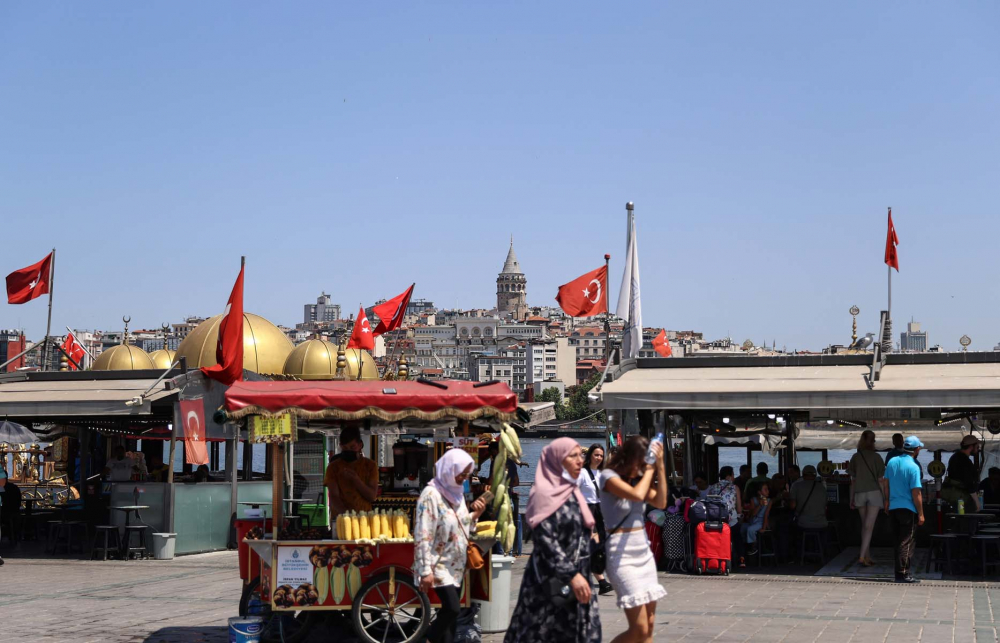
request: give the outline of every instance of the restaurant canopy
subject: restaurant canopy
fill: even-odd
[[[290,412],[301,418],[351,420],[377,418],[387,422],[407,419],[434,420],[449,417],[471,420],[490,417],[502,420],[514,419],[517,408],[517,397],[505,383],[478,383],[449,380],[436,380],[431,383],[416,381],[293,381],[237,382],[225,392],[225,407],[231,420],[251,415],[272,416]]]
[[[714,358],[672,358],[627,360],[609,373],[612,380],[603,383],[595,393],[602,408],[662,410],[676,412],[740,410],[755,411],[808,411],[814,416],[843,417],[849,410],[852,416],[871,415],[873,410],[888,409],[941,411],[960,410],[987,410],[1000,408],[1000,353],[915,354],[890,354],[877,382],[867,381],[872,355],[838,355]]]
[[[36,422],[91,418],[143,418],[164,413],[167,421],[172,417],[169,404],[178,391],[170,389],[166,381],[157,381],[163,371],[86,371],[73,373],[55,372],[26,372],[0,376],[0,411],[7,418]]]

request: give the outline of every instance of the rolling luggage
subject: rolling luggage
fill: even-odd
[[[659,569],[663,560],[664,551],[662,533],[663,529],[653,522],[647,520],[645,523],[645,530],[654,560]]]
[[[731,536],[729,523],[708,521],[700,523],[694,526],[694,530],[692,564],[695,572],[699,574],[706,573],[712,573],[728,575],[731,568]]]

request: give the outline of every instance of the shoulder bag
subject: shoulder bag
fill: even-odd
[[[485,562],[481,549],[475,544],[471,543],[463,525],[454,508],[445,499],[445,502],[455,516],[459,531],[465,537],[466,545],[466,568],[476,570],[483,569]],[[439,562],[441,557],[439,556]]]

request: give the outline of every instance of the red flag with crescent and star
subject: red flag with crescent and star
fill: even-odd
[[[652,344],[655,351],[662,357],[668,357],[672,356],[672,350],[669,341],[666,337],[665,329],[662,329],[658,335],[653,339]]]
[[[347,346],[349,348],[372,350],[374,349],[374,338],[370,324],[362,306],[359,311],[357,319],[354,326],[352,334]]]
[[[900,243],[894,227],[891,212],[891,208],[889,208],[888,215],[888,226],[884,261],[887,266],[894,268],[899,272],[898,256],[896,246]]]
[[[556,300],[565,313],[573,317],[588,317],[607,312],[607,300],[606,296],[607,278],[607,265],[587,273],[570,282],[559,287]]]
[[[244,319],[243,299],[244,267],[242,267],[235,283],[221,320],[219,324],[218,339],[216,350],[217,365],[200,369],[205,375],[228,386],[243,379]]]
[[[378,316],[379,322],[372,332],[373,337],[389,332],[393,331],[401,327],[415,284],[412,284],[405,292],[383,303],[373,306],[373,313]]]
[[[6,278],[7,295],[9,304],[22,304],[45,294],[49,293],[50,283],[52,252],[43,259],[37,263],[10,273]]]
[[[187,400],[179,400],[179,406],[183,430],[185,458],[188,464],[197,465],[209,464],[205,431],[205,422],[203,400],[199,398]]]
[[[74,363],[82,364],[82,360],[86,352],[73,334],[69,333],[61,346],[62,350],[73,360],[67,363],[69,370],[78,370]]]

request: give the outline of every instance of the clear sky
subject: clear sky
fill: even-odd
[[[609,251],[616,293],[624,255],[626,200],[636,204],[646,324],[813,350],[849,339],[851,304],[861,307],[859,332],[874,331],[887,294],[883,260],[886,207],[893,206],[902,272],[892,282],[897,331],[914,315],[935,342],[955,350],[963,332],[973,337],[972,349],[990,349],[999,341],[1000,125],[1000,5],[994,2],[692,3],[425,2],[161,3],[0,2],[0,274],[34,262],[58,247],[53,327],[118,328],[128,314],[135,329],[222,311],[243,254],[247,255],[246,308],[289,326],[301,320],[302,306],[326,289],[350,313],[417,282],[416,295],[446,307],[490,307],[511,234],[528,282],[529,304],[553,304],[557,286],[598,265]],[[0,307],[0,327],[24,327],[35,340],[45,331],[45,302]]]

